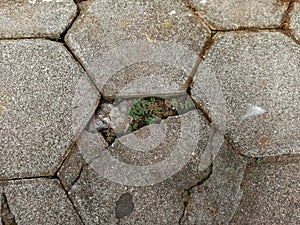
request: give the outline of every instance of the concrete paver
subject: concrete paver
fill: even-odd
[[[254,157],[285,154],[294,154],[299,153],[299,136],[300,116],[299,112],[300,104],[299,93],[300,81],[298,72],[300,67],[298,56],[300,52],[299,46],[286,36],[280,33],[264,32],[253,33],[245,32],[235,32],[231,33],[218,35],[216,41],[199,67],[199,72],[194,79],[194,86],[192,89],[192,96],[209,111],[213,121],[225,117],[227,124],[225,133],[231,137],[236,146],[240,148],[242,153]],[[223,111],[208,102],[212,95],[216,95],[217,92],[219,97],[216,101],[225,102],[226,107],[221,108]],[[220,87],[215,87],[214,92],[208,95],[204,92],[210,85],[214,85],[216,82],[208,82],[216,80]]]
[[[261,163],[254,163],[247,171],[242,187],[244,194],[238,211],[234,216],[230,224],[299,224],[300,220],[300,179],[299,175],[300,165],[299,156],[290,158],[286,157],[281,157],[261,160]]]
[[[0,84],[1,96],[4,110],[1,110],[0,150],[0,179],[6,179],[52,175],[59,167],[76,135],[89,119],[95,108],[98,94],[94,89],[84,72],[61,44],[55,42],[39,39],[33,40],[14,40],[0,41],[1,62],[0,67]],[[86,103],[76,109],[72,109],[82,102],[79,94],[92,93],[84,96],[89,97],[89,101],[83,100]],[[81,119],[73,119],[73,114],[78,116]],[[86,106],[91,102],[95,102],[90,106],[91,110]]]
[[[42,0],[26,0],[18,1],[2,0],[0,3],[0,38],[19,38],[38,37],[59,38],[66,28],[70,25],[71,21],[75,18],[77,11],[74,1],[70,0],[52,0],[48,1]]]
[[[209,24],[213,29],[222,30],[229,30],[241,28],[247,28],[251,27],[262,28],[267,28],[276,27],[280,26],[282,17],[284,12],[288,9],[289,4],[289,0],[249,0],[245,1],[241,0],[229,0],[225,1],[221,0],[190,0],[191,3],[196,6],[199,11],[201,15]]]
[[[300,40],[300,24],[299,26],[300,21],[299,17],[300,11],[300,3],[297,1],[295,1],[293,10],[291,11],[290,16],[290,27],[292,34],[297,38],[295,39]]]
[[[7,202],[11,212],[15,217],[15,222],[18,224],[45,224],[49,225],[58,224],[64,225],[63,224],[78,225],[82,223],[79,217],[57,179],[49,179],[39,178],[41,179],[12,181],[4,182],[0,182],[0,188],[2,188],[7,198]]]
[[[195,184],[207,176],[209,169],[201,171],[198,166],[200,157],[206,146],[209,134],[204,121],[200,123],[200,127],[194,126],[193,131],[197,133],[196,129],[201,127],[199,136],[200,142],[193,147],[190,138],[185,136],[191,149],[198,146],[191,155],[187,155],[189,161],[182,164],[182,159],[173,159],[177,165],[161,166],[161,170],[156,171],[153,169],[147,177],[140,177],[136,175],[152,164],[158,164],[165,158],[171,157],[172,153],[175,157],[180,157],[180,149],[175,148],[176,145],[185,148],[183,144],[178,143],[180,139],[178,135],[178,129],[180,129],[180,117],[186,117],[188,121],[192,118],[193,111],[178,117],[172,117],[162,122],[161,127],[166,122],[168,131],[164,142],[158,143],[157,147],[153,147],[151,138],[141,139],[139,138],[149,136],[149,131],[148,127],[142,128],[134,133],[118,138],[112,146],[108,148],[98,133],[83,132],[77,143],[79,147],[74,149],[74,153],[67,159],[59,174],[72,199],[83,219],[88,224],[114,224],[119,218],[122,224],[153,224],[157,223],[164,224],[173,224],[179,222],[184,206],[181,197],[181,193],[186,189]],[[116,205],[121,195],[128,193],[132,196],[134,207],[128,215],[120,217],[116,210]],[[131,166],[128,170],[125,165],[122,170],[115,170],[121,162],[130,165],[139,165],[140,167],[133,170]],[[108,151],[116,160],[114,165],[111,165],[105,157],[104,151]],[[77,168],[75,173],[72,165],[81,165],[81,174],[78,175],[80,169]],[[149,179],[152,185],[136,182]],[[151,147],[150,150],[143,149],[135,150],[133,146],[142,148]],[[136,140],[145,142],[139,145],[130,145],[137,142]],[[176,175],[172,177],[165,176],[170,172]],[[150,174],[155,172],[156,181],[151,178],[154,174]],[[175,167],[181,163],[180,168]],[[91,163],[85,165],[86,161]],[[167,168],[170,171],[163,171]]]
[[[299,224],[300,181],[299,170],[300,135],[299,62],[300,46],[290,34],[299,39],[298,24],[299,2],[286,0],[251,0],[247,1],[195,0],[138,1],[118,0],[24,0],[16,1],[2,0],[0,4],[0,216],[2,225],[29,224],[197,224]],[[182,115],[170,116],[159,123],[147,125],[132,133],[117,133],[119,127],[126,128],[133,119],[129,116],[127,103],[134,102],[133,98],[182,96],[190,93],[197,104],[198,111],[185,105],[189,110]],[[112,127],[117,134],[116,141],[108,143],[97,129],[104,125]],[[110,112],[112,101],[120,104]],[[160,100],[159,104],[165,105],[171,102]],[[124,97],[130,98],[119,102]],[[157,107],[158,101],[152,104]],[[211,31],[208,27],[219,31]],[[140,108],[138,112],[146,112]]]
[[[247,163],[247,159],[245,157],[239,156],[230,149],[225,146],[224,145],[215,159],[213,164],[212,173],[209,178],[205,183],[194,188],[190,192],[190,198],[181,224],[224,224],[228,224],[235,212],[239,208],[239,204],[243,194],[240,186],[242,182]]]
[[[185,91],[184,85],[187,80],[199,52],[209,34],[207,30],[180,1],[143,1],[138,3],[122,0],[117,2],[113,1],[96,0],[81,3],[81,15],[68,32],[65,39],[67,44],[82,63],[95,82],[104,97],[113,97],[121,91],[125,92],[130,88],[129,94],[171,93]]]

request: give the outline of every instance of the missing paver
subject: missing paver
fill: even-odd
[[[3,194],[2,192],[1,197],[1,220],[3,225],[17,225],[14,214],[11,212],[8,203],[7,198],[4,192]]]
[[[150,96],[141,98],[121,99],[113,102],[108,102],[102,101],[95,113],[96,118],[95,123],[96,128],[103,136],[108,143],[112,144],[117,137],[120,137],[137,130],[145,126],[152,124],[159,124],[163,120],[171,116],[176,116],[184,114],[195,109],[193,100],[187,94],[171,97],[165,97]]]

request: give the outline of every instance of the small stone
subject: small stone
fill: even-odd
[[[99,131],[101,131],[105,129],[109,128],[109,124],[108,126],[107,122],[104,121],[104,119],[97,118],[95,121],[96,121],[95,124],[96,129]]]

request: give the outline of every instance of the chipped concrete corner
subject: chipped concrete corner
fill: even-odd
[[[298,0],[243,1],[177,0],[132,2],[125,0],[33,0],[13,1],[5,0],[0,3],[0,214],[2,225],[42,224],[49,225],[99,224],[104,225],[138,224],[142,225],[165,224],[195,225],[207,224],[299,224],[300,166],[299,62],[300,48],[300,4]]]

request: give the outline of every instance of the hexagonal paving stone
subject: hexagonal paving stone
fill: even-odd
[[[161,1],[157,0],[153,1],[130,2],[123,0],[114,1],[110,0],[95,0],[81,3],[81,14],[67,34],[66,42],[93,78],[104,97],[115,97],[118,93],[129,94],[147,94],[183,92],[187,89],[185,84],[197,58],[197,54],[200,50],[206,38],[209,34],[205,28],[189,11],[180,1]]]
[[[255,162],[251,165],[246,173],[245,179],[242,186],[243,192],[243,197],[238,211],[234,216],[230,224],[295,224],[299,224],[300,220],[300,177],[299,173],[300,169],[300,160],[299,156],[289,157],[281,157],[262,159],[259,163]]]
[[[0,163],[1,167],[0,174],[0,179],[5,179],[52,175],[59,167],[66,154],[68,149],[74,138],[84,127],[92,115],[98,103],[99,95],[80,66],[65,49],[62,44],[46,40],[36,39],[30,40],[0,41],[1,62],[0,67],[0,90],[1,94],[0,129]]]
[[[204,171],[200,170],[201,157],[209,140],[209,127],[205,119],[200,117],[199,125],[195,120],[190,120],[197,114],[195,110],[179,116],[170,117],[159,124],[153,124],[116,139],[112,146],[108,147],[101,135],[88,129],[82,132],[77,144],[65,162],[58,174],[81,216],[85,224],[114,224],[119,220],[121,224],[177,224],[182,214],[184,206],[181,196],[182,192],[207,177],[210,171],[209,165]],[[153,141],[153,132],[161,132],[162,140],[155,136]],[[144,142],[137,145],[137,139]],[[190,131],[196,133],[196,139]],[[159,170],[154,166],[159,165]]]
[[[214,29],[222,30],[231,29],[243,28],[248,27],[257,27],[261,28],[272,27],[278,27],[281,23],[281,21],[283,14],[287,9],[289,5],[289,0],[246,0],[248,1],[240,0],[226,0],[228,1],[220,0],[190,0],[191,3],[195,5],[200,12],[203,17],[210,25]]]
[[[281,33],[263,32],[255,33],[233,32],[218,35],[217,39],[199,68],[200,74],[195,76],[192,97],[207,109],[214,123],[221,121],[223,126],[219,128],[231,138],[236,146],[244,154],[255,157],[285,154],[289,153],[294,154],[299,153],[300,121],[299,109],[300,105],[299,91],[300,83],[299,75],[300,63],[298,56],[300,52],[300,47],[289,38]],[[212,105],[208,102],[216,102]],[[208,93],[208,89],[213,90]]]
[[[73,0],[46,0],[48,1],[40,0],[28,0],[18,1],[2,0],[0,3],[0,38],[13,38],[36,37],[40,37],[59,38],[60,36],[69,25],[75,17],[77,12],[77,8]]]
[[[63,189],[58,180],[54,179],[42,179],[22,180],[16,181],[0,182],[0,187],[3,188],[3,192],[7,198],[7,203],[11,213],[15,218],[16,224],[44,224],[50,225],[57,224],[78,225],[82,223],[79,217]]]
[[[181,224],[192,224],[190,225],[199,224],[205,224],[209,225],[218,224],[229,224],[230,221],[235,212],[238,208],[243,195],[243,193],[240,186],[242,182],[247,163],[247,159],[245,157],[239,156],[230,149],[225,146],[223,146],[213,163],[212,173],[208,180],[206,180],[204,184],[197,186],[190,191],[191,195]]]
[[[290,28],[292,32],[292,34],[297,38],[295,39],[300,40],[300,3],[296,1],[294,4],[294,7],[291,13],[290,14]]]

